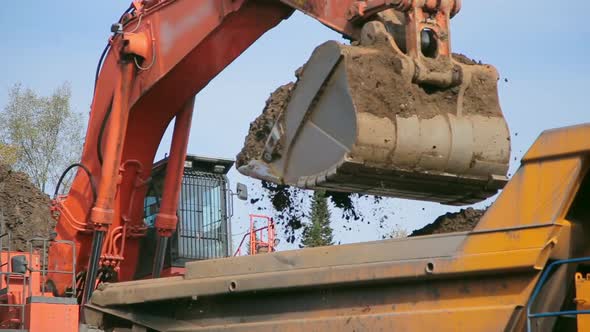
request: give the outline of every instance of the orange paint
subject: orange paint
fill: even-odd
[[[26,321],[25,328],[27,328],[29,332],[47,332],[51,331],[68,332],[77,332],[79,327],[79,306],[75,304],[35,303],[30,303],[26,305]]]

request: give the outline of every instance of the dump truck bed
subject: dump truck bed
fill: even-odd
[[[390,331],[394,329],[418,331],[436,330],[441,331],[471,330],[476,331],[522,331],[528,323],[540,330],[551,330],[562,322],[555,317],[531,317],[532,313],[556,311],[573,304],[574,273],[581,268],[575,264],[564,264],[540,283],[539,278],[550,262],[578,257],[588,254],[590,181],[589,168],[590,143],[583,139],[590,131],[590,124],[544,132],[524,157],[521,167],[473,231],[298,250],[187,263],[185,276],[101,285],[85,309],[88,323],[109,327],[121,322],[160,331]]]
[[[559,226],[547,223],[519,229],[447,234],[291,251],[189,263],[185,276],[106,285],[96,292],[88,309],[104,320],[105,316],[121,318],[158,331],[317,331],[389,331],[394,328],[416,331],[429,330],[448,331],[460,326],[476,331],[497,331],[522,324],[521,309],[526,303],[539,275],[538,266],[547,239]],[[508,241],[511,236],[525,241]]]

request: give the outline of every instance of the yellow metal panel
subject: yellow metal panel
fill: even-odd
[[[527,152],[523,158],[523,162],[531,161],[537,159],[561,156],[571,154],[587,153],[590,152],[590,141],[587,136],[590,132],[590,123],[556,129],[544,131]]]
[[[577,310],[590,310],[590,273],[584,276],[580,273],[576,273],[575,278],[576,293],[576,297],[575,301],[577,305]],[[578,332],[590,332],[590,315],[578,315],[577,318]]]
[[[552,222],[563,214],[566,203],[570,201],[570,196],[580,178],[580,173],[582,169],[582,156],[572,156],[571,157],[557,160],[547,160],[538,163],[528,164],[520,168],[505,188],[502,193],[489,209],[477,226],[475,230],[482,230],[540,224]]]
[[[493,232],[472,233],[466,240],[461,251],[466,254],[507,251],[537,248],[544,247],[549,237],[554,229],[553,225],[543,227],[533,227],[518,229],[507,229],[503,231]]]
[[[179,327],[175,325],[166,331],[177,332],[195,332],[199,331],[216,332],[247,332],[251,331],[266,332],[286,332],[295,331],[318,332],[332,331],[345,332],[361,332],[378,331],[382,332],[397,331],[419,331],[460,332],[467,331],[490,332],[504,331],[505,326],[500,323],[509,320],[514,310],[514,306],[491,306],[493,307],[465,308],[458,310],[416,311],[405,314],[397,314],[393,312],[376,314],[350,315],[326,318],[326,317],[286,320],[281,319],[241,324],[228,324],[208,326],[200,326],[196,324],[189,327]]]

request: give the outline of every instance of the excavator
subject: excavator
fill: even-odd
[[[112,34],[97,66],[94,96],[81,161],[67,170],[78,169],[68,194],[53,203],[58,225],[47,249],[1,268],[7,278],[16,273],[35,296],[17,300],[23,309],[11,318],[27,331],[390,331],[590,331],[590,250],[587,239],[590,216],[590,124],[545,131],[522,158],[520,167],[509,181],[510,136],[497,95],[498,72],[491,66],[475,62],[451,51],[450,21],[461,9],[461,0],[135,0],[111,27]],[[354,192],[461,205],[482,201],[502,191],[473,231],[188,262],[173,276],[164,271],[166,252],[178,224],[177,208],[195,95],[259,37],[298,10],[342,34],[351,44],[329,41],[318,47],[300,70],[281,108],[254,138],[246,158],[236,165],[241,173],[265,181],[309,189]],[[144,198],[150,187],[152,162],[165,129],[174,118],[174,129],[158,212],[155,216],[151,276],[135,279],[138,264],[146,259],[139,242],[146,237]]]

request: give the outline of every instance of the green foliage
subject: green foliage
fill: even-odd
[[[333,244],[333,231],[330,225],[330,213],[325,192],[321,191],[316,191],[313,196],[311,211],[311,223],[305,225],[303,232],[302,243],[302,247],[310,247],[327,246]]]
[[[42,191],[51,190],[48,186],[55,185],[62,171],[70,164],[79,160],[83,141],[84,128],[81,114],[73,112],[70,105],[71,90],[69,84],[65,83],[60,86],[49,96],[40,96],[36,92],[17,83],[9,91],[8,103],[0,113],[0,143],[16,149],[16,160],[13,167],[28,174],[32,182]]]

